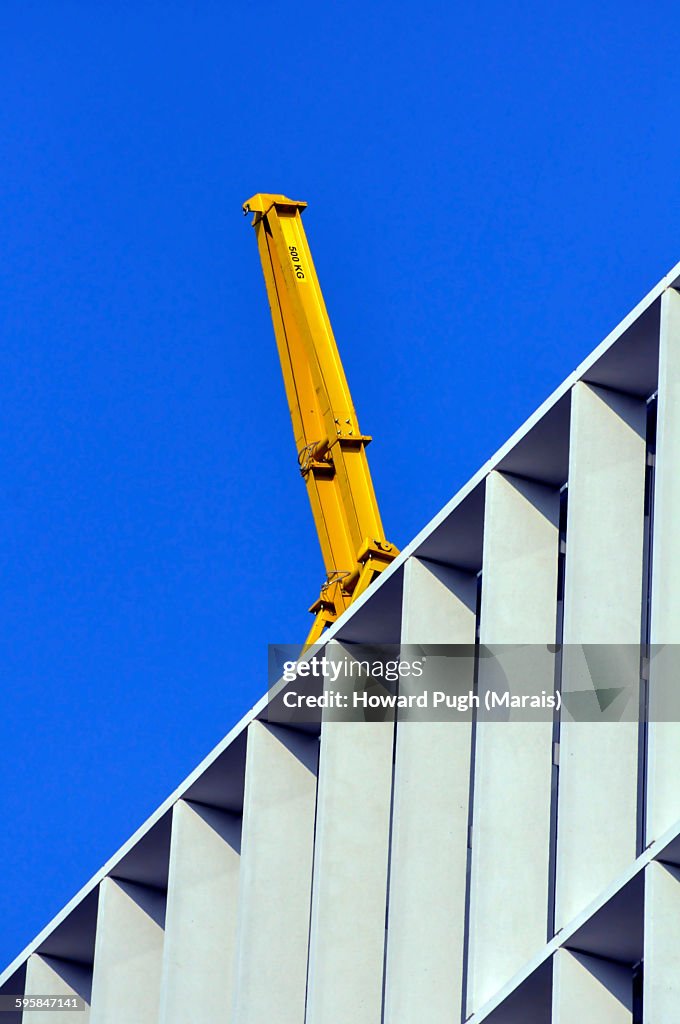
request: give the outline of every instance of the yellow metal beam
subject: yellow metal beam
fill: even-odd
[[[318,599],[310,609],[316,617],[306,644],[314,643],[321,634],[397,555],[397,549],[385,539],[365,450],[371,438],[361,432],[300,216],[307,204],[274,194],[256,194],[243,205],[244,214],[252,213],[295,438],[299,467],[307,488],[327,574]]]

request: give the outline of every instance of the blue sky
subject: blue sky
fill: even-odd
[[[240,213],[241,202],[256,191],[280,191],[309,202],[306,227],[363,429],[376,439],[368,453],[387,533],[403,546],[680,256],[678,91],[680,75],[671,4],[403,4],[144,4],[10,3],[0,10],[1,284],[0,291],[0,659],[0,967],[8,963],[197,763],[265,689],[267,642],[293,643],[304,637],[323,568],[295,453],[253,232]]]

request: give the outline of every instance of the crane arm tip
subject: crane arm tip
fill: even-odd
[[[262,217],[274,206],[286,208],[290,208],[301,211],[306,208],[307,203],[303,201],[295,201],[281,194],[276,194],[256,193],[242,205],[243,214],[247,215],[252,212],[255,216],[254,223]]]

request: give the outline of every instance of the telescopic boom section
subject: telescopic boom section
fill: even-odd
[[[307,641],[308,647],[348,607],[393,560],[398,550],[385,539],[365,450],[371,438],[361,432],[300,216],[307,203],[296,202],[281,195],[257,194],[243,205],[244,215],[252,212],[293,427],[300,471],[306,484],[323,555],[327,577],[317,601],[309,609],[316,617]]]

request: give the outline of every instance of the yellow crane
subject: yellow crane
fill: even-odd
[[[361,432],[300,216],[307,204],[276,194],[256,194],[243,205],[244,214],[252,213],[295,438],[299,468],[307,488],[327,574],[317,601],[309,609],[316,616],[306,646],[316,642],[323,631],[350,605],[392,561],[399,551],[385,538],[365,450],[372,438]]]

